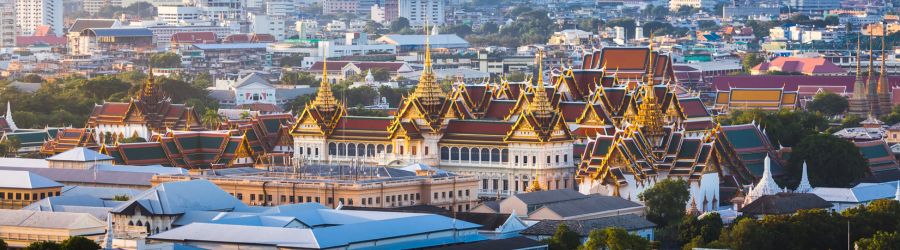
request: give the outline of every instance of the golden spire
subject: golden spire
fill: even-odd
[[[879,76],[879,80],[877,90],[878,93],[886,94],[886,93],[890,92],[890,86],[887,80],[886,63],[886,59],[887,55],[885,50],[886,44],[885,38],[887,34],[886,26],[884,21],[882,21],[881,26],[882,30],[881,47],[881,67]]]
[[[864,99],[866,95],[865,86],[865,82],[863,77],[861,73],[861,65],[860,67],[861,53],[860,40],[861,34],[857,37],[856,62],[856,73],[854,85],[853,98],[860,99]]]
[[[653,61],[653,40],[652,32],[649,39],[649,51],[648,55],[649,59],[648,64],[648,69],[646,85],[653,85],[654,74],[653,69],[654,68]]]
[[[635,124],[643,128],[646,135],[653,136],[661,135],[664,133],[663,128],[663,114],[656,99],[652,75],[653,61],[652,62],[653,45],[651,39],[650,44],[650,58],[649,65],[650,69],[648,75],[647,82],[643,85],[644,93],[641,103],[638,108],[638,113],[635,119]]]
[[[542,118],[547,118],[552,116],[552,108],[550,102],[543,85],[542,55],[543,51],[541,49],[536,56],[538,71],[538,79],[536,85],[533,85],[534,91],[534,96],[531,102],[528,107],[528,111],[532,113],[535,117]]]
[[[334,111],[337,107],[337,102],[333,94],[329,81],[327,77],[327,47],[326,49],[326,54],[324,55],[322,71],[322,78],[317,94],[316,98],[313,103],[313,104],[319,111],[330,112]]]
[[[526,192],[535,192],[542,191],[543,189],[541,186],[541,184],[538,179],[539,179],[539,175],[536,175],[527,189]]]
[[[424,68],[417,87],[411,96],[414,98],[419,98],[421,103],[425,105],[437,105],[441,103],[443,98],[445,98],[445,94],[439,84],[437,83],[435,75],[433,71],[431,59],[430,44],[428,30],[428,21],[426,18],[425,27],[425,55]]]

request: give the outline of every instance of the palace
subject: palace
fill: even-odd
[[[707,192],[707,200],[718,199],[720,176],[725,167],[711,161],[737,161],[730,144],[715,144],[716,126],[711,115],[698,98],[681,96],[676,94],[670,57],[646,48],[605,48],[586,55],[581,69],[567,69],[552,77],[549,85],[545,85],[541,56],[537,55],[538,74],[525,82],[508,82],[469,85],[462,83],[446,92],[436,82],[430,63],[430,51],[425,51],[425,70],[416,89],[401,104],[395,116],[386,118],[347,116],[345,107],[331,94],[329,81],[324,81],[316,97],[299,116],[292,130],[295,159],[323,162],[362,162],[375,165],[398,166],[413,163],[422,163],[455,173],[475,176],[481,180],[479,194],[483,196],[505,196],[520,192],[545,189],[571,189],[581,178],[582,192],[615,195],[635,199],[638,193],[658,178],[683,178],[691,181],[694,197],[701,197],[701,192]],[[594,156],[607,154],[597,148],[600,140],[622,145],[622,157],[634,160],[639,156],[646,169],[634,179],[643,187],[630,192],[603,192],[625,186],[624,182],[610,181],[611,168],[598,166],[603,160]],[[754,179],[742,164],[727,166],[740,173],[740,184],[750,184]],[[715,145],[728,153],[716,154]],[[616,164],[629,165],[634,162],[620,161]],[[323,70],[323,79],[327,79],[327,70]],[[667,169],[654,164],[666,164]]]
[[[149,140],[154,133],[163,133],[167,130],[187,130],[200,127],[198,116],[192,108],[182,104],[174,104],[163,92],[154,80],[151,69],[147,80],[137,97],[127,102],[106,102],[102,104],[95,105],[87,121],[86,128],[93,129],[95,140],[102,144],[109,144],[114,141],[131,137],[138,137]]]

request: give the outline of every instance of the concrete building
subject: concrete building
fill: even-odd
[[[106,231],[106,223],[86,213],[53,212],[39,211],[14,210],[0,209],[0,239],[7,243],[9,248],[23,248],[34,242],[41,241],[47,241],[60,242],[74,236],[80,236],[97,241]]]
[[[425,21],[428,20],[429,25],[441,25],[445,23],[444,8],[444,1],[438,0],[398,0],[398,16],[408,19],[411,26],[414,27],[421,27],[425,25]]]
[[[9,209],[18,209],[26,206],[38,200],[48,197],[59,196],[62,186],[64,185],[40,175],[35,174],[27,171],[5,170],[0,170],[0,208]]]
[[[402,207],[418,205],[430,205],[453,211],[468,211],[478,203],[477,193],[479,181],[475,177],[455,175],[419,164],[415,164],[402,168],[393,168],[338,165],[302,165],[295,173],[293,168],[281,167],[267,171],[249,168],[210,171],[208,175],[175,175],[159,176],[153,179],[154,184],[202,179],[217,185],[240,201],[246,204],[268,206],[315,202],[332,208],[340,205],[381,208]]]
[[[318,23],[314,20],[299,20],[295,22],[295,30],[297,33],[299,39],[312,39],[318,37],[319,30]]]
[[[360,7],[360,0],[323,0],[323,14],[329,14],[352,13],[357,13]]]
[[[293,15],[295,13],[294,4],[292,1],[284,0],[270,0],[265,2],[266,15],[274,17],[278,17],[283,18]]]
[[[16,0],[16,22],[19,29],[19,35],[26,36],[34,35],[37,28],[41,26],[47,26],[54,35],[59,36],[63,35],[64,26],[63,13],[63,0]]]
[[[827,11],[832,10],[840,9],[842,0],[785,0],[787,6],[791,12],[801,12],[807,14],[821,14]]]
[[[0,48],[8,48],[16,46],[16,10],[14,2],[8,0],[6,1],[0,1]]]
[[[164,22],[171,25],[179,25],[187,23],[191,23],[200,21],[203,17],[204,13],[201,8],[190,6],[161,6],[157,8],[157,20]]]
[[[269,34],[275,37],[277,41],[281,41],[285,39],[285,20],[266,15],[257,15],[251,13],[249,16],[250,25],[250,29],[251,33],[260,34]]]
[[[123,7],[128,7],[124,4],[124,0],[83,0],[83,5],[82,3],[83,10],[91,14],[95,14],[99,12],[102,8],[106,6]]]

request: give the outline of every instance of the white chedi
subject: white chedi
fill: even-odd
[[[813,188],[809,182],[808,177],[808,169],[807,164],[804,160],[802,171],[802,174],[800,183],[796,189],[795,188],[794,192],[801,193],[806,193],[810,192],[814,189]]]
[[[771,171],[771,160],[769,156],[766,156],[764,163],[764,171],[762,177],[755,187],[754,186],[746,196],[744,204],[749,204],[755,200],[763,196],[768,195],[773,195],[778,193],[782,191],[782,190],[777,184],[772,176]]]

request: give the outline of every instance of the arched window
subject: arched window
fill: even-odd
[[[337,154],[337,148],[336,144],[332,142],[333,143],[329,143],[328,148],[329,152],[328,150],[329,155],[333,155],[332,156]]]
[[[555,155],[555,162],[558,163],[560,162],[560,158],[559,155]]]
[[[347,154],[346,149],[346,145],[343,143],[338,143],[338,155],[341,156],[346,156]]]
[[[348,144],[347,145],[347,156],[356,156],[357,154],[357,148],[355,143],[350,143]]]
[[[449,148],[447,147],[441,147],[440,150],[440,159],[445,161],[449,159]]]
[[[508,162],[508,149],[503,149],[501,153],[501,161],[504,162]]]
[[[133,221],[129,221],[128,224],[128,226],[134,226],[134,222]]]
[[[357,144],[357,151],[356,151],[358,156],[364,156],[366,151],[366,146],[363,144]]]
[[[500,162],[500,150],[498,149],[492,149],[491,152],[491,158],[490,156],[491,162]]]
[[[472,148],[471,151],[471,160],[474,162],[478,162],[480,161],[480,157],[479,150],[476,148]]]
[[[450,159],[455,161],[458,160],[459,160],[459,149],[455,147],[452,147],[451,150],[451,157]]]
[[[368,144],[367,147],[367,155],[368,157],[372,157],[375,156],[376,150],[376,146],[373,144]]]
[[[388,154],[393,153],[393,145],[390,145],[386,146],[386,151]]]
[[[142,221],[139,220],[136,224],[136,226],[143,226],[143,225]]]
[[[490,156],[489,149],[483,148],[481,150],[481,161],[485,162],[489,162],[490,160]]]
[[[385,147],[384,145],[379,144],[376,148],[376,152],[379,154],[384,153]]]
[[[460,153],[461,155],[460,160],[465,161],[469,161],[470,157],[469,156],[469,152],[470,154],[469,148],[465,147],[462,147]]]

